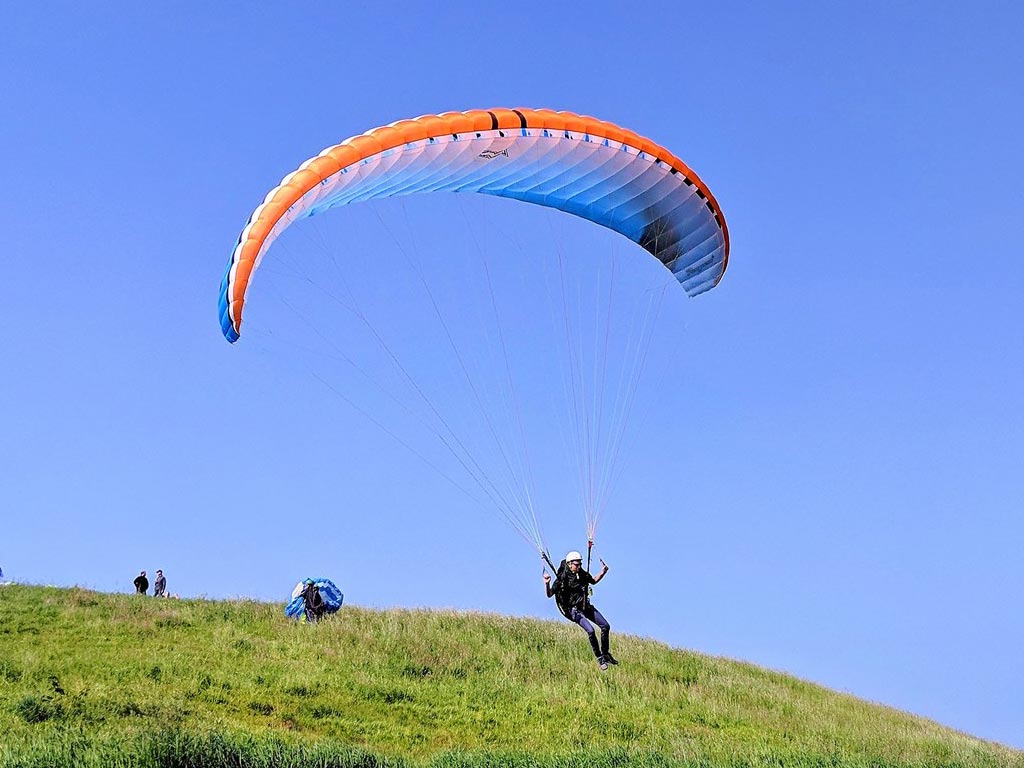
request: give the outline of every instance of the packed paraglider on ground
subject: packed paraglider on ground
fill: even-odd
[[[308,578],[298,583],[293,590],[290,601],[285,608],[285,615],[299,622],[315,623],[325,617],[337,613],[342,606],[344,598],[343,594],[330,579],[320,578]]]

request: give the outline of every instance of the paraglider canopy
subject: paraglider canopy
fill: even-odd
[[[674,154],[649,139],[608,122],[570,112],[522,108],[452,112],[399,121],[349,138],[306,161],[266,195],[264,202],[254,210],[236,242],[221,285],[219,311],[223,334],[232,343],[239,339],[250,279],[273,241],[294,221],[351,203],[391,196],[443,191],[484,193],[559,209],[626,235],[670,269],[690,297],[706,292],[719,283],[728,265],[729,234],[719,205],[704,182]]]

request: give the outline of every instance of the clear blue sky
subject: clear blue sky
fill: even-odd
[[[0,567],[13,580],[125,591],[138,570],[163,568],[175,593],[284,599],[298,577],[330,574],[357,605],[445,607],[557,618],[542,592],[537,558],[510,531],[269,343],[225,343],[216,316],[217,289],[231,246],[250,211],[282,176],[327,145],[392,120],[448,110],[521,105],[573,110],[620,123],[670,148],[704,178],[724,208],[732,236],[731,268],[715,291],[691,301],[674,297],[661,317],[654,370],[661,376],[597,541],[612,570],[595,598],[616,629],[773,668],[1024,748],[1023,590],[1024,404],[1022,121],[1024,12],[1015,3],[676,3],[629,5],[596,2],[587,6],[390,3],[385,10],[327,4],[245,5],[23,4],[6,9],[0,37],[0,250],[4,271],[0,292]],[[528,243],[542,242],[552,219],[525,205],[492,200],[482,215],[508,218]],[[555,553],[584,545],[578,511],[542,509]],[[471,250],[455,229],[433,231],[434,211],[410,205],[412,221],[426,220],[423,249]],[[570,498],[574,487],[554,463],[537,472],[546,499]],[[253,289],[273,331],[272,275]],[[397,328],[423,323],[411,305],[392,301]]]

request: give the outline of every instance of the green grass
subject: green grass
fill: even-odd
[[[242,601],[171,600],[15,585],[0,588],[0,766],[155,766],[166,768],[382,766],[749,766],[1022,766],[1024,753],[965,735],[932,722],[754,666],[676,649],[648,640],[616,635],[615,652],[623,665],[601,674],[579,629],[566,623],[468,613],[348,608],[317,626],[293,624],[283,617],[281,605]]]

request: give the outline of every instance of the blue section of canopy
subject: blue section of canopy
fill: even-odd
[[[219,300],[218,304],[219,316],[223,333],[228,341],[233,343],[239,339],[239,334],[235,331],[231,321],[229,310],[228,288],[229,286],[231,269],[233,265],[229,263],[221,282]]]
[[[297,619],[302,615],[304,608],[304,600],[300,594],[299,596],[292,598],[285,608],[285,615],[290,618]]]

